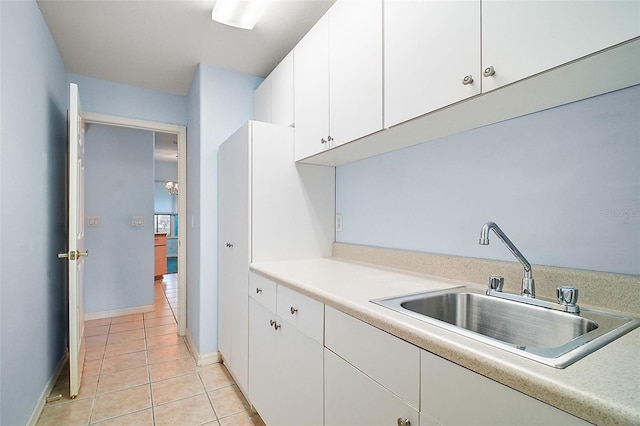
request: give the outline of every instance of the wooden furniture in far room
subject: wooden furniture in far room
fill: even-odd
[[[167,273],[167,238],[166,234],[155,234],[155,258],[154,277],[160,277]]]

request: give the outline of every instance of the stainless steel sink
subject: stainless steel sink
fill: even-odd
[[[640,321],[635,318],[582,308],[580,314],[573,314],[498,298],[486,295],[481,288],[465,287],[373,300],[372,302],[424,321],[484,342],[556,368],[563,368],[607,344],[640,325]]]

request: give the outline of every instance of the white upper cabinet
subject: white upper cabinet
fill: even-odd
[[[296,142],[295,158],[298,160],[382,129],[382,0],[339,0],[296,46],[294,53],[295,78],[294,82]]]
[[[266,122],[286,126],[290,126],[294,125],[293,96],[294,89],[293,84],[294,75],[293,64],[293,54],[291,51],[261,84],[254,92],[254,120]]]
[[[640,36],[640,2],[621,0],[524,1],[482,0],[482,70],[492,67],[496,74],[482,78],[483,93],[577,59],[630,39]]]
[[[333,147],[370,134],[382,128],[382,87],[383,81],[382,68],[383,64],[382,47],[383,43],[382,32],[382,0],[343,0],[338,2],[329,10],[329,82],[330,92],[329,96],[330,132]]]
[[[295,72],[294,85],[295,143],[295,160],[304,158],[328,148],[327,140],[329,132],[329,81],[328,77],[329,47],[328,41],[329,17],[326,13],[297,45],[294,51],[294,68]]]
[[[273,71],[270,75],[272,95],[272,106],[271,123],[286,126],[292,126],[294,123],[294,73],[293,52],[290,52]]]
[[[384,128],[389,127],[426,113],[478,94],[481,90],[480,39],[480,0],[448,1],[392,1],[384,1]]]

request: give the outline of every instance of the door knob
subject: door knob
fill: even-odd
[[[81,257],[86,257],[89,255],[89,251],[82,252],[75,250],[76,251],[63,252],[58,254],[58,258],[67,258],[70,260],[76,260],[80,258]]]

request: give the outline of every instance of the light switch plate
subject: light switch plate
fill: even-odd
[[[343,231],[343,215],[341,214],[336,214],[335,221],[335,228],[336,232],[340,232]]]
[[[101,217],[99,216],[89,216],[88,219],[88,226],[91,227],[100,227],[101,225]]]
[[[144,225],[144,216],[133,216],[132,219],[132,226],[135,227],[143,227]]]

